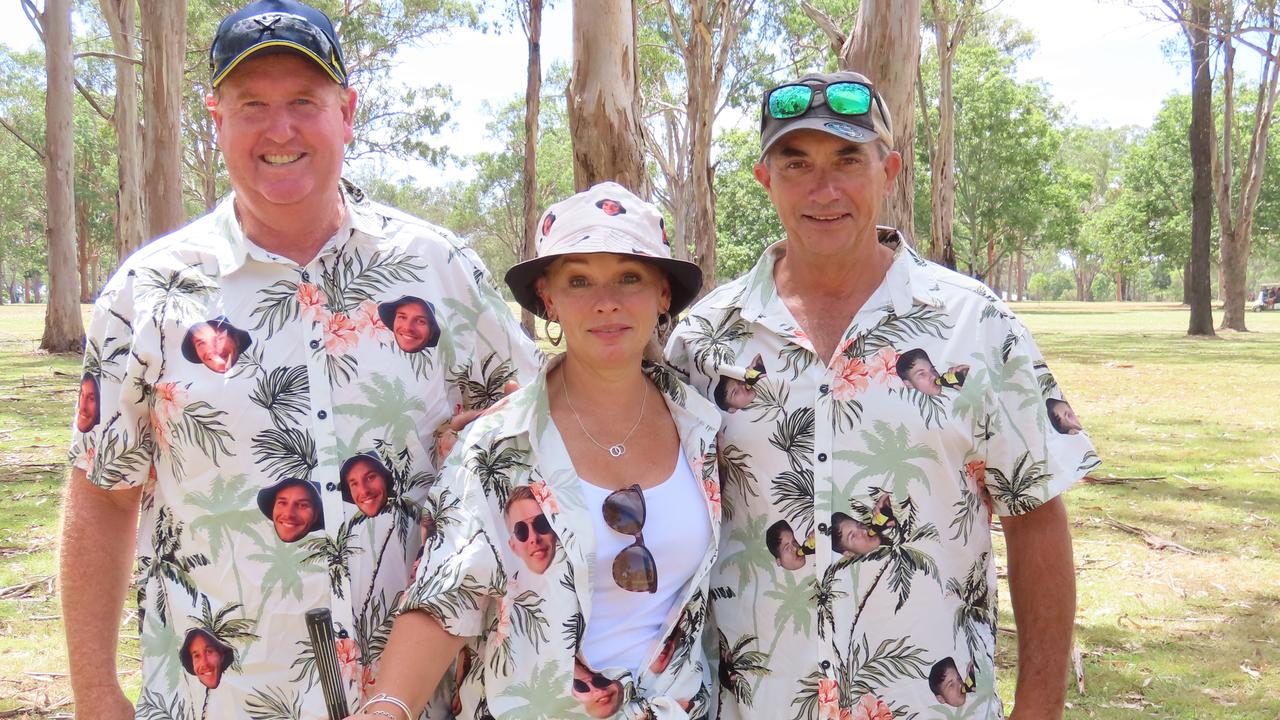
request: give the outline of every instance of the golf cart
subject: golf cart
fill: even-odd
[[[1262,283],[1252,306],[1253,312],[1259,312],[1265,310],[1274,310],[1280,308],[1280,283]]]

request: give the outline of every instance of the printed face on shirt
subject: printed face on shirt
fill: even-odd
[[[387,500],[387,480],[381,469],[370,460],[360,459],[353,463],[344,479],[353,501],[366,516],[372,517],[382,512]]]
[[[403,302],[396,310],[394,318],[393,331],[397,344],[401,350],[407,353],[417,352],[426,347],[431,338],[431,324],[428,318],[428,308],[422,303],[411,301]]]
[[[100,417],[98,381],[92,376],[87,375],[82,379],[77,407],[76,422],[76,427],[79,432],[86,432],[98,424]]]
[[[665,639],[657,655],[650,665],[649,670],[656,675],[660,674],[666,670],[674,654],[677,642],[677,635],[679,630],[680,624],[679,623]]]
[[[541,575],[545,572],[554,557],[557,539],[539,504],[533,498],[523,498],[510,501],[506,511],[507,528],[510,534],[508,541],[509,547],[525,564],[531,572]]]
[[[1065,401],[1053,399],[1049,399],[1046,404],[1053,428],[1060,434],[1076,435],[1083,430],[1082,425],[1070,405]]]
[[[272,518],[276,533],[283,542],[292,543],[301,539],[311,530],[317,518],[317,509],[314,505],[311,493],[299,484],[285,486],[277,491],[273,506]]]
[[[942,389],[938,381],[940,377],[935,367],[927,358],[922,357],[915,360],[908,369],[907,373],[903,380],[919,392],[931,396],[941,395]]]
[[[582,704],[587,715],[593,718],[608,718],[614,716],[621,704],[621,683],[590,671],[579,663],[575,663],[572,696]]]
[[[207,640],[203,635],[197,634],[190,644],[189,651],[193,673],[201,684],[211,689],[217,688],[220,683],[224,658],[221,648]]]
[[[227,326],[216,326],[206,323],[191,330],[192,342],[196,355],[203,364],[215,373],[224,374],[238,361],[239,349]]]
[[[838,513],[833,516],[832,524],[833,532],[832,546],[834,550],[846,556],[860,557],[873,551],[881,546],[881,538],[870,530],[866,525],[842,513]]]
[[[721,382],[724,386],[723,401],[716,403],[725,411],[731,413],[749,406],[757,398],[757,391],[741,380],[723,375]]]
[[[938,691],[935,696],[940,702],[953,707],[962,707],[966,697],[966,689],[957,669],[954,665],[950,665],[944,672]]]
[[[789,525],[779,529],[776,551],[773,555],[779,566],[789,571],[799,570],[805,566],[807,557]]]

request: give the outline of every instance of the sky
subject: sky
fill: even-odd
[[[1120,0],[1076,0],[1050,3],[1043,0],[988,0],[983,5],[1014,17],[1035,34],[1038,47],[1017,66],[1020,79],[1044,81],[1055,99],[1067,107],[1075,122],[1097,126],[1150,125],[1164,97],[1190,83],[1187,65],[1166,60],[1161,43],[1182,41],[1175,25],[1153,21]],[[452,85],[456,106],[451,111],[454,121],[441,139],[458,156],[494,149],[494,143],[486,138],[486,103],[497,106],[525,91],[526,45],[518,29],[503,35],[461,31],[423,47],[402,51],[399,73],[406,79],[422,77]],[[543,16],[543,70],[556,59],[567,60],[571,55],[571,1],[562,0]],[[15,1],[0,4],[0,41],[12,47],[31,47],[37,42],[34,32]],[[433,185],[467,176],[461,168],[434,169],[406,168],[420,184]]]

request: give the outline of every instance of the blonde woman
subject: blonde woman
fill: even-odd
[[[696,297],[702,278],[695,264],[671,259],[660,212],[615,183],[603,183],[549,208],[542,218],[537,257],[513,267],[505,277],[519,303],[556,325],[552,339],[564,348],[533,384],[512,395],[501,409],[475,422],[458,444],[428,504],[435,521],[416,579],[403,598],[383,659],[378,691],[357,718],[416,719],[459,650],[474,658],[460,674],[461,717],[517,718],[535,713],[556,718],[680,718],[705,716],[708,700],[700,638],[706,615],[708,572],[715,558],[720,512],[714,441],[720,418],[715,406],[691,391],[656,361],[654,331],[660,320],[680,311]]]

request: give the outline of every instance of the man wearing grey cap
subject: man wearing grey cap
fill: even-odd
[[[762,101],[761,157],[753,171],[772,201],[785,234],[746,275],[709,293],[676,328],[667,347],[668,360],[709,398],[722,377],[758,370],[751,401],[734,413],[722,408],[721,476],[725,528],[718,569],[712,580],[712,624],[719,640],[719,715],[721,719],[942,717],[999,718],[1005,713],[995,690],[996,576],[989,524],[1001,515],[1019,648],[1014,718],[1061,718],[1075,601],[1071,543],[1061,493],[1099,462],[1086,435],[1053,433],[1044,400],[1062,395],[1029,334],[1001,301],[980,283],[919,258],[901,232],[875,222],[902,162],[893,148],[892,119],[869,78],[853,72],[808,75],[769,89]],[[897,374],[899,355],[918,348],[947,367],[968,366],[965,380],[922,392]],[[775,566],[763,530],[783,521],[797,537],[816,536],[812,562],[792,572]],[[958,709],[931,688],[930,669],[945,658],[974,672]]]
[[[455,415],[494,403],[506,383],[535,377],[538,358],[476,256],[446,231],[371,201],[341,176],[345,147],[353,138],[356,99],[334,25],[322,12],[292,0],[259,0],[225,17],[216,31],[209,56],[213,92],[207,100],[233,191],[213,211],[126,259],[97,302],[85,363],[98,383],[96,423],[76,423],[70,456],[75,466],[66,490],[61,557],[62,596],[77,717],[105,720],[139,717],[257,717],[328,718],[303,615],[313,608],[330,608],[351,712],[375,683],[392,599],[407,586],[422,535],[409,529],[432,518],[422,505],[439,468],[432,432]],[[115,651],[135,546],[140,568],[138,598],[142,688],[135,709],[118,684]],[[376,456],[390,475],[376,514],[345,502],[340,466],[346,456]],[[439,336],[406,351],[382,317],[380,306],[408,295],[435,310]],[[207,627],[227,663],[199,678],[182,670],[183,632],[194,624]],[[220,362],[204,359],[191,330],[214,324],[235,334]]]

